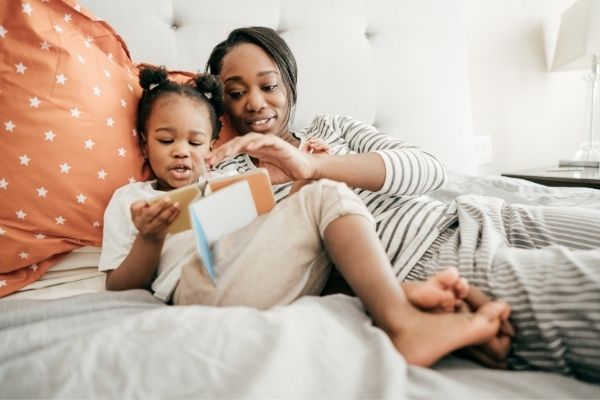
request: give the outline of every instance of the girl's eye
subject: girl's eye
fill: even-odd
[[[171,139],[158,139],[159,142],[163,144],[169,144],[173,142],[173,140]]]
[[[189,141],[190,145],[195,146],[201,146],[205,143],[201,142],[190,142]]]

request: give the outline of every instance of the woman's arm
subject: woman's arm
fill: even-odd
[[[173,203],[167,198],[151,205],[144,201],[135,202],[131,206],[131,218],[138,231],[138,233],[128,254],[118,267],[107,274],[106,287],[109,290],[150,289],[154,277],[159,264],[160,257],[169,225],[179,214],[178,203]]]
[[[377,187],[377,180],[382,183],[377,190],[381,193],[395,196],[406,195],[418,195],[427,193],[440,187],[445,183],[446,177],[444,166],[437,158],[413,145],[397,138],[380,133],[375,127],[361,122],[349,117],[335,116],[317,116],[304,134],[308,137],[320,137],[336,147],[336,154],[356,153],[367,156],[377,153],[382,158],[384,167],[371,170],[366,178],[370,185],[362,185],[357,187],[372,190]],[[348,174],[355,169],[365,167],[360,156],[355,159],[349,159],[344,161]],[[377,167],[374,163],[371,168]]]

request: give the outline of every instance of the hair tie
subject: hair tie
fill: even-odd
[[[148,90],[150,91],[157,87],[158,85],[159,87],[159,83],[154,83],[149,85],[149,89]]]

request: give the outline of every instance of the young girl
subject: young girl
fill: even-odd
[[[223,112],[222,86],[212,75],[198,75],[185,85],[168,80],[166,70],[146,68],[140,72],[140,82],[144,91],[138,106],[137,128],[143,152],[156,177],[155,181],[130,183],[116,191],[105,213],[103,245],[99,268],[107,273],[107,290],[122,290],[138,288],[151,289],[163,302],[172,299],[175,304],[244,305],[262,308],[288,303],[303,295],[318,294],[327,278],[329,261],[322,247],[361,300],[377,326],[384,330],[409,363],[428,366],[444,355],[456,349],[490,340],[497,334],[502,321],[508,318],[509,308],[502,302],[491,302],[476,313],[433,313],[438,310],[453,311],[467,294],[468,286],[454,270],[444,271],[425,283],[406,288],[410,300],[394,278],[386,255],[376,235],[372,218],[360,200],[345,185],[326,180],[307,185],[244,228],[222,238],[212,247],[218,279],[216,287],[209,281],[196,255],[191,231],[167,236],[167,228],[180,212],[180,205],[167,198],[151,205],[146,201],[160,193],[196,182],[210,147],[220,128],[219,118]],[[424,312],[414,306],[429,310]]]

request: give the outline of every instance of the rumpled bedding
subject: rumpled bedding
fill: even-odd
[[[407,366],[383,332],[373,326],[357,298],[341,295],[303,298],[289,306],[263,311],[242,307],[218,308],[199,306],[167,306],[154,299],[147,291],[135,290],[123,292],[104,292],[48,301],[4,299],[0,301],[0,398],[292,398],[296,399],[347,398],[599,398],[600,387],[557,375],[538,372],[495,371],[449,356],[432,369]]]

